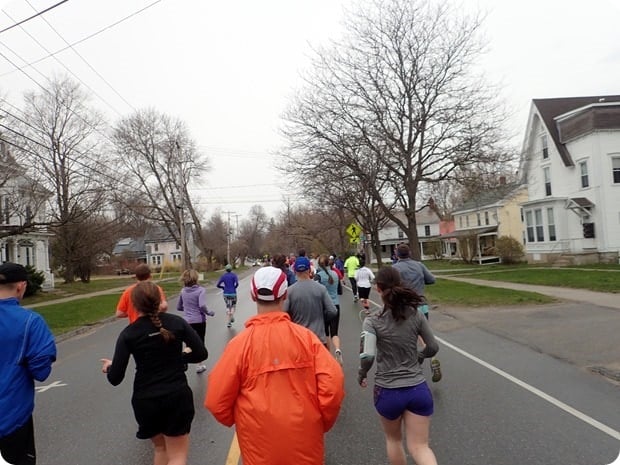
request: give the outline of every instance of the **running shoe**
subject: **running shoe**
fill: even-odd
[[[359,300],[357,295],[355,295],[354,298],[354,302],[357,302]]]
[[[342,353],[340,349],[336,349],[335,352],[335,357],[338,362],[342,367],[343,364],[343,360]]]
[[[231,328],[232,327],[232,323],[230,322],[228,322],[226,326],[228,327],[226,328]]]
[[[198,365],[196,369],[196,373],[202,373],[207,370],[207,369],[206,365]]]
[[[431,362],[431,369],[433,374],[432,377],[432,381],[435,382],[439,382],[442,378],[442,374],[440,366],[440,363],[438,359],[432,359]]]
[[[235,321],[235,320],[234,316],[231,316],[230,321],[230,323],[234,323]]]

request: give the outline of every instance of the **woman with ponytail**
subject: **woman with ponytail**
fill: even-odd
[[[138,311],[138,319],[119,334],[112,360],[102,359],[102,371],[107,374],[108,381],[116,387],[124,378],[130,355],[132,355],[136,365],[132,403],[138,427],[136,435],[139,439],[151,439],[154,446],[154,464],[185,465],[187,461],[190,428],[194,415],[193,395],[185,375],[186,363],[197,363],[206,359],[208,355],[206,348],[198,335],[183,318],[159,311],[161,297],[157,285],[150,281],[140,281],[131,292],[132,303]],[[189,349],[183,350],[183,342]]]
[[[429,445],[430,416],[433,412],[433,399],[423,374],[420,362],[425,358],[431,357],[437,353],[438,345],[426,319],[417,308],[424,300],[414,291],[403,286],[398,269],[388,266],[380,269],[376,277],[376,288],[381,295],[384,306],[382,311],[369,316],[364,320],[363,327],[358,382],[364,389],[367,385],[367,374],[377,357],[377,367],[375,375],[374,404],[379,415],[386,439],[387,454],[391,465],[406,465],[407,461],[402,443],[402,428],[404,424],[408,450],[418,465],[438,465],[435,456]],[[426,346],[420,351],[417,346],[419,335]]]

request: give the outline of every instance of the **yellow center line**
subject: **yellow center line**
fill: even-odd
[[[225,465],[238,465],[239,460],[240,456],[240,451],[238,443],[237,438],[236,432],[235,431],[229,450]]]

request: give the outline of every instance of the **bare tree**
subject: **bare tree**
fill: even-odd
[[[106,205],[109,192],[114,186],[114,178],[108,170],[110,166],[102,140],[104,121],[101,115],[89,105],[89,97],[81,88],[79,84],[65,77],[51,79],[49,86],[38,91],[26,93],[22,118],[10,117],[12,127],[17,129],[12,134],[16,155],[20,157],[23,166],[29,166],[28,176],[37,184],[51,193],[52,199],[49,210],[54,238],[55,261],[62,268],[65,281],[72,282],[77,274],[77,250],[87,245],[79,242],[82,236],[73,234],[72,231],[101,211]],[[90,271],[80,273],[84,276],[89,275]]]
[[[118,194],[116,201],[124,207],[141,216],[146,220],[164,224],[173,238],[182,244],[181,236],[186,223],[193,223],[194,240],[201,252],[205,254],[208,248],[207,239],[203,232],[201,216],[189,194],[188,187],[192,181],[198,180],[202,174],[208,170],[207,160],[198,153],[195,142],[190,136],[185,123],[151,109],[140,111],[119,121],[114,130],[114,138],[119,165],[124,167],[127,173],[124,179],[125,186]],[[189,263],[186,253],[185,261]]]
[[[303,88],[286,111],[284,133],[287,140],[285,169],[302,177],[325,170],[340,171],[344,167],[355,173],[356,182],[363,183],[386,216],[403,230],[411,243],[418,243],[415,214],[421,185],[455,178],[456,172],[469,166],[499,161],[506,154],[494,147],[502,137],[501,127],[505,119],[498,99],[483,77],[475,74],[476,60],[484,49],[479,37],[481,18],[465,16],[447,3],[418,0],[374,0],[349,13],[345,20],[346,36],[317,51]],[[396,208],[405,213],[405,222],[398,216]],[[412,247],[413,253],[419,255],[419,247]],[[342,182],[343,189],[351,187]]]

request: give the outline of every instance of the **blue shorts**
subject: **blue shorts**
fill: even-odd
[[[374,392],[374,402],[376,410],[380,415],[389,420],[396,420],[407,410],[415,414],[422,416],[432,416],[434,407],[432,395],[426,381],[414,386],[399,388],[386,388],[375,385]]]

